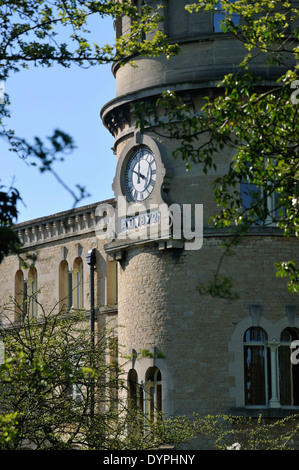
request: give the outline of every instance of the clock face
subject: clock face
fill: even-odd
[[[127,193],[132,201],[137,202],[143,201],[152,193],[156,181],[157,169],[156,161],[152,152],[147,148],[140,148],[132,155],[127,164],[125,177]]]

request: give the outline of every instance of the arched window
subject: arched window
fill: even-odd
[[[72,280],[73,284],[72,288],[73,296],[73,301],[72,306],[77,309],[79,309],[83,308],[83,262],[81,258],[82,257],[77,257],[74,262],[73,267],[73,275]]]
[[[138,410],[143,411],[143,406],[144,402],[143,397],[143,390],[141,386],[138,382],[138,377],[137,373],[135,369],[131,369],[128,374],[128,404],[130,411],[134,411]]]
[[[71,309],[73,300],[72,299],[72,289],[73,291],[72,282],[72,273],[69,268],[67,261],[63,259],[59,266],[59,308],[61,312]]]
[[[245,405],[267,405],[269,393],[268,386],[271,383],[268,379],[268,362],[267,357],[269,353],[266,348],[267,334],[262,328],[255,327],[251,327],[244,333],[244,365]]]
[[[245,405],[250,406],[268,406],[272,408],[299,406],[299,364],[295,364],[291,361],[292,351],[292,342],[298,341],[299,335],[297,330],[288,327],[283,330],[278,340],[274,338],[268,341],[266,332],[261,328],[252,327],[245,331],[244,340],[244,369],[245,391]]]
[[[291,345],[292,341],[297,341],[299,337],[296,330],[288,327],[282,331],[280,339],[280,344],[278,352],[279,364],[279,377],[280,399],[280,404],[283,406],[299,406],[299,364],[292,364],[291,359],[292,350],[291,349]]]
[[[128,374],[128,404],[130,409],[136,409],[137,407],[137,396],[138,378],[137,373],[135,369],[131,369]]]
[[[157,416],[162,410],[162,376],[160,370],[156,367],[150,367],[147,371],[145,377],[145,385],[144,406],[144,410],[147,415],[151,420],[155,420]]]
[[[23,271],[20,269],[16,272],[15,276],[14,287],[15,309],[15,321],[20,321],[23,316],[27,315],[27,301],[26,303],[27,295],[27,282],[25,282],[24,277]]]
[[[28,311],[30,318],[38,316],[37,315],[37,271],[35,267],[31,267],[29,270],[28,275]]]
[[[142,387],[138,382],[138,377],[137,373],[135,369],[131,369],[128,374],[127,385],[128,383],[128,407],[129,413],[131,418],[129,422],[129,430],[132,432],[137,433],[143,429],[144,421],[143,423],[144,400],[144,391]]]
[[[111,306],[113,306],[118,303],[118,265],[116,260],[114,260],[110,261],[107,256],[106,265],[106,305]]]

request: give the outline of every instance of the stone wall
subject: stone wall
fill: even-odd
[[[96,248],[95,291],[95,306],[99,312],[115,312],[117,300],[115,296],[113,306],[111,292],[115,290],[114,285],[116,279],[112,279],[115,270],[106,269],[107,256],[104,250],[105,239],[97,237],[95,229],[97,224],[96,209],[100,203],[92,204],[72,211],[68,211],[16,225],[15,229],[23,243],[22,260],[15,256],[9,256],[5,258],[0,267],[1,284],[0,299],[1,306],[5,305],[11,296],[15,296],[15,274],[21,269],[25,281],[27,280],[29,270],[32,265],[36,268],[37,276],[38,303],[48,312],[52,310],[59,311],[60,296],[59,291],[59,266],[62,261],[66,261],[70,270],[72,270],[76,259],[81,258],[83,267],[83,302],[82,306],[88,313],[90,309],[90,268],[86,260],[89,250]],[[14,311],[10,315],[10,319],[14,321]]]
[[[294,303],[294,297],[287,291],[285,281],[276,277],[274,263],[279,260],[283,249],[284,257],[296,259],[296,247],[293,241],[277,237],[251,235],[246,237],[233,255],[224,259],[220,274],[233,278],[233,290],[240,298],[232,300],[218,298],[200,294],[199,283],[213,281],[221,254],[220,248],[222,241],[221,237],[205,237],[202,248],[198,251],[171,250],[159,251],[153,246],[144,246],[142,250],[131,248],[119,266],[119,343],[127,353],[133,350],[147,349],[165,354],[165,359],[155,359],[162,372],[164,392],[168,409],[177,414],[197,412],[202,414],[225,413],[244,402],[243,351],[243,337],[245,330],[254,324],[251,309],[251,305],[259,305],[261,312],[260,323],[267,322],[273,326],[272,330],[279,337],[281,330],[289,324],[286,307]],[[140,377],[146,368],[141,361],[135,367]],[[299,322],[297,318],[295,326],[299,327]]]

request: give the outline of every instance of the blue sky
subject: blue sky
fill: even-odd
[[[74,138],[77,148],[62,162],[55,162],[54,169],[65,182],[74,189],[76,184],[84,185],[91,196],[83,200],[80,205],[88,204],[113,197],[113,192],[111,187],[116,167],[116,158],[111,149],[113,145],[113,137],[103,125],[100,118],[100,110],[105,103],[115,97],[115,80],[111,71],[111,65],[101,65],[88,69],[82,69],[74,66],[68,69],[56,66],[49,68],[32,67],[28,70],[23,70],[11,76],[5,84],[5,92],[9,95],[11,103],[11,117],[7,122],[7,127],[14,129],[17,135],[33,143],[33,136],[39,136],[44,140],[53,133],[54,128],[58,128],[68,133]],[[18,205],[19,215],[17,223],[48,215],[71,208],[74,200],[50,173],[40,173],[37,168],[28,166],[13,153],[8,151],[8,146],[0,139],[0,184],[7,186],[13,184],[20,191],[23,202]],[[108,42],[113,42],[114,32],[111,19],[101,20],[101,29],[98,33]]]

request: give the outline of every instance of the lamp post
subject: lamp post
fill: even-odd
[[[96,261],[96,249],[94,248],[89,251],[86,259],[87,263],[90,267],[90,328],[91,350],[91,368],[93,365],[93,355],[95,342],[94,333],[95,318],[94,299],[94,273]],[[94,383],[92,380],[91,389],[91,395],[90,416],[92,420],[94,416]]]

